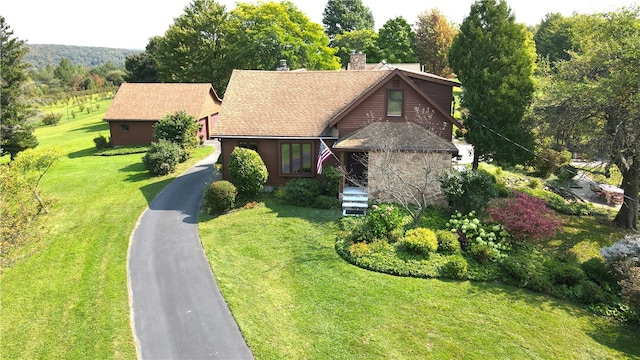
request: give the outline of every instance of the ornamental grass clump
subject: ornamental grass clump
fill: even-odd
[[[515,240],[540,240],[549,238],[555,235],[560,229],[562,225],[560,221],[551,209],[547,208],[546,204],[543,200],[535,198],[521,192],[515,191],[513,198],[507,199],[487,209],[487,213],[489,214],[492,221],[502,224],[513,235]]]

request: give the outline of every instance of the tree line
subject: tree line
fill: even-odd
[[[370,62],[409,63],[419,62],[426,65],[426,70],[444,76],[451,75],[446,62],[446,50],[457,30],[437,9],[422,13],[414,29],[402,16],[389,20],[376,33],[372,11],[360,1],[328,0],[323,15],[323,26],[313,22],[290,2],[269,2],[256,4],[240,3],[231,10],[213,0],[194,0],[174,22],[164,34],[150,39],[144,52],[126,57],[125,65],[131,82],[211,82],[218,93],[223,94],[233,69],[276,70],[280,59],[285,59],[291,69],[332,70],[346,67],[352,50],[365,52]]]
[[[28,51],[25,55],[24,61],[30,64],[34,68],[39,69],[49,65],[57,64],[64,58],[68,59],[73,65],[81,65],[87,68],[95,68],[110,62],[118,67],[122,67],[127,56],[138,53],[142,50],[119,49],[100,47],[62,45],[46,44],[32,44],[26,43]]]

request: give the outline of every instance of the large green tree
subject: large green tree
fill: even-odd
[[[225,42],[227,33],[225,25],[228,20],[228,14],[224,6],[213,0],[195,0],[190,4],[186,6],[183,14],[176,19],[159,42],[156,57],[158,65],[158,77],[161,82],[211,82],[216,90],[223,91],[228,81],[231,69],[225,59],[226,47]]]
[[[457,27],[446,18],[437,8],[433,8],[418,15],[418,21],[415,26],[415,52],[419,62],[425,66],[425,71],[442,76],[448,77],[452,75],[448,62],[447,55],[457,31]]]
[[[581,50],[573,53],[570,59],[556,63],[556,72],[549,75],[534,108],[542,115],[547,133],[555,137],[558,143],[597,159],[601,158],[618,167],[623,176],[622,187],[625,193],[625,199],[615,219],[619,225],[638,230],[638,194],[640,183],[640,9],[636,7],[611,13],[577,17],[572,29],[575,33]]]
[[[473,4],[469,15],[464,20],[449,52],[449,63],[463,85],[462,104],[467,110],[464,122],[468,130],[467,139],[474,147],[473,169],[477,169],[479,160],[491,160],[503,164],[518,164],[530,160],[533,155],[524,149],[533,149],[534,139],[530,125],[522,119],[532,100],[534,88],[533,75],[536,53],[531,34],[524,25],[516,23],[513,13],[504,0],[480,0]]]
[[[0,16],[0,83],[1,87],[0,94],[0,138],[1,144],[0,153],[4,155],[9,154],[12,160],[20,152],[27,149],[36,147],[38,142],[33,132],[33,128],[28,122],[28,118],[33,112],[33,108],[29,105],[24,97],[23,88],[28,78],[27,71],[28,65],[22,61],[27,50],[23,41],[13,36],[13,32],[5,21],[4,17]]]
[[[378,46],[380,49],[380,58],[390,63],[414,63],[418,61],[414,51],[415,35],[409,23],[402,17],[397,17],[388,20],[378,32]]]
[[[372,11],[367,6],[363,4],[362,0],[329,0],[326,5],[323,14],[323,23],[325,27],[327,35],[333,40],[336,35],[356,30],[374,30],[375,23]]]
[[[338,49],[336,55],[340,58],[342,66],[346,68],[350,60],[351,51],[361,51],[366,54],[369,60],[374,61],[379,58],[379,49],[377,44],[378,34],[373,30],[355,30],[336,35],[332,43],[334,47]]]
[[[336,69],[340,67],[339,59],[334,55],[336,50],[329,46],[329,39],[319,24],[313,22],[290,2],[285,1],[280,3],[272,2],[264,2],[257,5],[240,3],[231,11],[228,24],[229,30],[226,62],[234,68],[247,69],[276,70],[281,59],[287,60],[288,66],[293,69],[297,68],[316,69]]]
[[[547,59],[551,64],[561,60],[569,60],[571,51],[575,49],[575,43],[573,36],[571,24],[572,18],[566,18],[558,13],[551,13],[546,15],[538,27],[534,35],[534,39],[536,46],[537,54],[541,57]]]
[[[140,53],[127,56],[125,62],[125,67],[128,73],[128,81],[136,83],[151,83],[159,81],[158,74],[158,66],[157,53],[159,45],[162,40],[161,36],[156,36],[149,39],[149,41],[144,51]]]

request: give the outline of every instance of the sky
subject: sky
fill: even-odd
[[[30,44],[55,44],[134,49],[144,49],[149,39],[154,36],[163,35],[176,18],[183,14],[183,10],[193,0],[111,0],[107,1],[65,0],[4,0],[0,6],[0,15],[4,17],[16,37]],[[411,24],[415,23],[419,14],[436,7],[452,22],[460,24],[469,13],[472,0],[362,0],[373,11],[376,30],[382,27],[387,20],[401,16]],[[614,11],[624,6],[638,5],[638,0],[507,0],[518,22],[533,25],[540,23],[546,14],[556,12],[568,16],[577,13],[585,14],[600,12]],[[313,21],[322,24],[322,14],[327,0],[292,0],[293,3]],[[217,0],[229,10],[235,7],[237,0]],[[257,3],[253,0],[248,0],[239,2]]]

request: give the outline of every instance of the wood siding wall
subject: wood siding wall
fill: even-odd
[[[131,121],[111,121],[109,122],[112,146],[116,147],[120,146],[143,145],[147,145],[154,141],[153,134],[153,127],[156,122],[152,121],[137,121],[139,122]],[[123,130],[122,126],[127,126],[129,130]]]
[[[434,105],[426,103],[423,97],[399,77],[392,79],[383,87],[378,90],[353,110],[344,118],[338,122],[337,127],[341,138],[359,129],[370,120],[371,116],[376,120],[381,119],[388,121],[403,121],[407,120],[416,121],[418,118],[415,108],[424,109],[428,107],[434,111]],[[402,117],[386,117],[386,102],[387,90],[402,89],[404,92],[404,105]],[[440,101],[437,105],[445,111],[450,111],[452,95],[450,87],[443,85],[433,84],[437,86],[428,87],[430,92],[425,92],[430,96],[433,101]],[[433,132],[441,136],[449,142],[452,138],[452,126],[441,113],[435,112],[428,128]],[[442,106],[448,97],[449,101],[447,107]],[[436,90],[440,92],[431,94]]]
[[[240,146],[240,142],[253,142],[257,143],[258,150],[257,150],[266,166],[269,174],[266,185],[275,186],[282,186],[292,179],[302,177],[313,178],[317,177],[315,170],[316,168],[319,149],[319,140],[304,140],[250,139],[221,139],[221,155],[223,170],[223,176],[226,181],[230,179],[228,168],[229,157],[234,148]],[[312,172],[308,175],[282,175],[280,171],[280,144],[283,142],[307,142],[312,141]],[[332,156],[323,163],[323,167],[337,166],[337,161]],[[333,144],[333,141],[325,141],[330,148]]]

